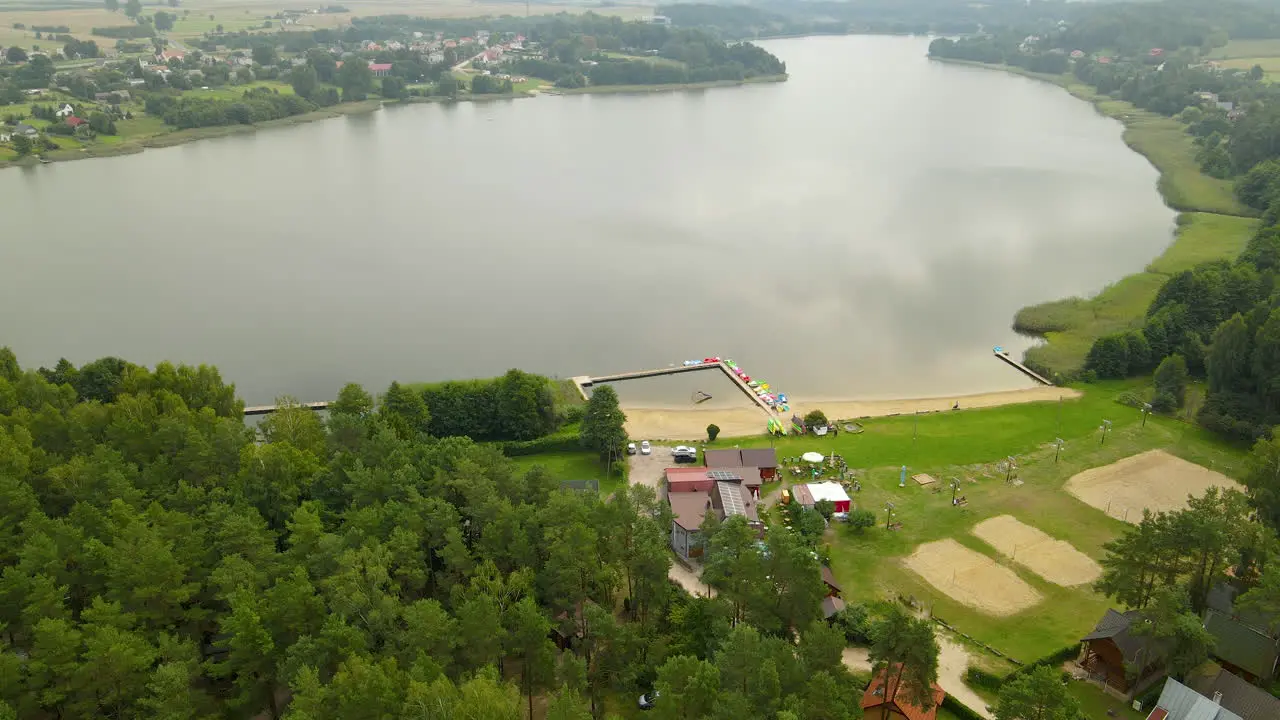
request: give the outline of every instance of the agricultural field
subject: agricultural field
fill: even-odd
[[[1249,57],[1245,58],[1236,58],[1220,61],[1222,67],[1229,69],[1249,70],[1256,65],[1261,67],[1263,71],[1263,78],[1269,82],[1275,82],[1280,79],[1280,57]]]
[[[1213,50],[1207,57],[1214,60],[1220,60],[1244,58],[1280,57],[1280,39],[1245,39],[1241,40],[1231,40],[1225,46]]]

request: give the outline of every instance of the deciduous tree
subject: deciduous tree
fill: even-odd
[[[1019,673],[1002,684],[999,693],[999,698],[994,708],[995,720],[1077,720],[1081,715],[1079,703],[1068,693],[1059,670],[1046,666],[1041,666],[1030,672]]]
[[[624,426],[627,418],[620,407],[617,395],[612,387],[604,385],[594,389],[586,407],[580,427],[580,439],[583,446],[604,458],[613,455],[620,456],[627,441],[627,436]]]

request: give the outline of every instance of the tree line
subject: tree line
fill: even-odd
[[[563,490],[543,468],[519,473],[499,451],[464,438],[434,438],[423,394],[395,384],[377,399],[358,385],[344,386],[326,419],[288,400],[254,432],[242,423],[243,405],[213,367],[159,365],[152,370],[115,358],[24,371],[6,348],[0,362],[0,717],[211,718],[234,714],[306,719],[523,717],[536,701],[549,704],[548,717],[568,720],[605,717],[606,702],[634,702],[639,693],[660,690],[657,718],[751,716],[807,720],[856,718],[859,686],[840,662],[844,638],[818,618],[815,562],[783,527],[770,533],[769,582],[740,598],[726,578],[727,599],[692,598],[667,580],[669,511],[648,488],[632,487],[609,498]],[[741,546],[742,531],[731,521],[716,534],[725,548]]]
[[[217,98],[186,97],[155,93],[149,94],[146,98],[145,105],[147,114],[163,118],[166,124],[182,129],[240,124],[250,124],[302,114],[314,110],[317,106],[300,96],[279,93],[268,88],[254,88],[245,91],[239,99],[232,100]]]

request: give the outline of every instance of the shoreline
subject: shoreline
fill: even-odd
[[[1056,401],[1061,398],[1074,399],[1083,396],[1079,390],[1054,386],[1038,386],[1026,389],[916,398],[886,399],[818,398],[793,398],[790,413],[771,415],[786,421],[792,414],[801,416],[812,410],[821,408],[831,421],[950,411],[957,402],[961,411],[1027,403]],[[713,422],[720,427],[720,437],[742,437],[763,435],[769,415],[759,408],[743,407],[700,409],[686,407],[631,405],[623,404],[622,409],[627,416],[626,425],[629,437],[653,440],[677,440],[696,441],[706,436],[705,427]]]
[[[1054,380],[1073,378],[1083,367],[1086,354],[1097,337],[1138,328],[1151,301],[1168,276],[1214,259],[1235,260],[1259,223],[1256,214],[1235,200],[1232,182],[1205,176],[1194,162],[1191,139],[1176,119],[1162,116],[1105,95],[1069,76],[1033,72],[1019,67],[931,56],[929,60],[960,66],[999,71],[1054,85],[1079,100],[1089,103],[1099,115],[1122,123],[1122,140],[1128,149],[1144,158],[1158,173],[1156,188],[1164,204],[1176,212],[1176,228],[1167,246],[1140,272],[1119,277],[1090,296],[1053,299],[1021,308],[1016,313],[1011,327],[1017,332],[1045,340],[1024,352],[1024,363]],[[1191,158],[1190,173],[1179,162]],[[1176,131],[1176,140],[1170,143],[1163,137]]]
[[[33,167],[38,165],[137,154],[151,148],[165,148],[211,138],[223,137],[269,129],[374,112],[388,106],[430,103],[483,102],[536,98],[541,95],[608,94],[638,94],[691,91],[722,87],[737,87],[749,84],[787,81],[788,74],[750,78],[739,81],[732,80],[656,85],[613,85],[594,87],[461,96],[456,98],[434,97],[405,98],[398,100],[368,100],[340,104],[299,115],[247,125],[227,125],[177,130],[140,139],[56,151],[0,162],[0,170],[17,167]]]

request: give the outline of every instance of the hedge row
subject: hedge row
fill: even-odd
[[[507,457],[525,456],[550,452],[560,452],[581,450],[582,446],[577,434],[569,435],[561,433],[531,440],[501,442],[496,444]]]
[[[989,690],[997,692],[999,691],[1005,679],[980,668],[969,667],[964,676],[965,683],[970,686]]]
[[[1048,666],[1057,669],[1065,662],[1079,656],[1080,644],[1074,644],[1063,648],[1053,653],[1021,667],[1010,673],[1005,679],[1012,679],[1018,675],[1034,671],[1037,667]]]
[[[950,711],[954,715],[961,720],[986,720],[978,712],[965,705],[949,694],[947,694],[942,701],[942,707]]]

